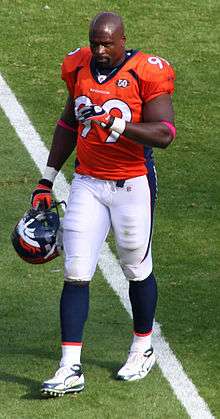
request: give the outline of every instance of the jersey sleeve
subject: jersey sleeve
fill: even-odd
[[[149,56],[145,59],[146,61],[142,68],[141,83],[141,95],[144,102],[147,102],[163,94],[167,93],[171,95],[174,93],[174,87],[175,73],[171,65],[165,60],[161,58]]]
[[[66,82],[67,88],[70,94],[70,96],[74,96],[74,86],[77,78],[77,74],[79,70],[83,64],[87,55],[89,48],[77,48],[77,49],[71,52],[65,57],[61,67],[61,78]]]

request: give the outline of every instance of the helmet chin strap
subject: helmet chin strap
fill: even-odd
[[[51,248],[51,249],[45,257],[44,255],[44,259],[46,259],[50,257],[54,252],[56,248],[56,243],[54,243],[54,244]]]
[[[59,255],[61,255],[63,250],[63,218],[60,218],[60,224],[57,231],[56,237],[56,241],[49,252],[48,253],[44,258],[45,259],[49,258],[52,255],[55,250],[56,249]]]
[[[63,218],[60,218],[60,223],[59,227],[57,231],[56,238],[56,242],[57,250],[60,256],[61,253],[62,255],[63,247]]]

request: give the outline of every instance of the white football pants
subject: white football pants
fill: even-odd
[[[142,176],[126,180],[123,187],[117,187],[115,181],[108,181],[96,179],[88,176],[76,174],[72,183],[63,223],[63,240],[65,259],[65,279],[68,281],[90,281],[94,274],[101,249],[111,227],[114,233],[121,267],[127,280],[141,281],[148,277],[152,270],[151,239],[152,224],[151,213],[151,196],[147,176]]]

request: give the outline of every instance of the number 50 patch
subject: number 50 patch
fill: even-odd
[[[116,85],[119,87],[125,88],[129,86],[129,84],[130,84],[128,80],[124,79],[120,79],[116,81]]]

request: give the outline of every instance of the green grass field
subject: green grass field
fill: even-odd
[[[161,325],[162,331],[183,367],[216,418],[220,417],[219,386],[219,272],[220,228],[219,195],[220,177],[218,173],[220,149],[217,123],[218,107],[217,92],[219,63],[217,37],[218,4],[216,0],[175,2],[155,1],[92,1],[84,3],[73,1],[1,0],[0,9],[1,41],[0,71],[24,108],[45,143],[49,147],[55,123],[61,112],[66,96],[65,86],[60,77],[60,63],[67,52],[79,46],[87,45],[89,20],[98,12],[104,10],[116,11],[124,17],[127,33],[127,47],[148,51],[166,58],[175,66],[177,77],[174,101],[178,134],[176,142],[165,151],[155,151],[159,182],[159,198],[157,208],[154,241],[154,254],[155,272],[158,278],[159,296],[157,320]],[[39,173],[4,114],[0,111],[0,150],[1,168],[0,191],[1,214],[0,253],[1,322],[0,369],[0,418],[73,418],[110,419],[145,418],[166,419],[187,418],[186,412],[174,394],[158,367],[145,379],[135,384],[116,382],[115,373],[125,358],[130,340],[132,322],[116,296],[106,283],[100,271],[96,272],[91,288],[91,311],[86,327],[83,365],[86,377],[86,391],[76,396],[67,396],[58,400],[43,400],[39,393],[40,383],[56,370],[60,356],[59,299],[63,281],[61,258],[39,267],[26,264],[17,257],[10,244],[10,235],[14,225],[29,206],[30,194],[39,177]],[[73,162],[70,158],[63,170],[70,182]],[[109,237],[110,248],[115,251],[113,238]]]

